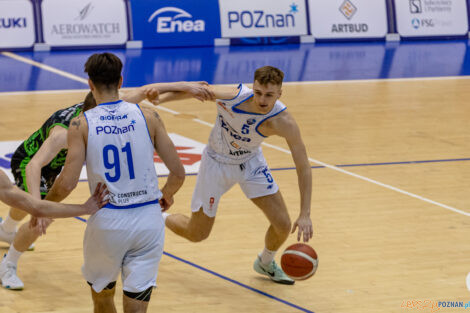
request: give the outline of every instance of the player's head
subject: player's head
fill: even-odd
[[[283,72],[277,68],[270,66],[266,66],[259,68],[255,71],[253,89],[254,95],[253,99],[257,109],[262,113],[268,113],[273,107],[275,103],[280,97],[282,93],[282,84],[284,76]]]
[[[91,91],[86,95],[86,96],[84,100],[83,105],[82,111],[84,112],[97,106],[97,104],[93,95]]]
[[[85,72],[88,73],[89,79],[89,84],[92,91],[96,90],[101,93],[116,93],[121,86],[122,82],[122,78],[121,74],[122,68],[122,62],[115,54],[105,52],[107,53],[94,54],[90,56],[85,64]]]

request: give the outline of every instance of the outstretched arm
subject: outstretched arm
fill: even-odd
[[[67,148],[67,129],[57,125],[50,130],[48,138],[43,143],[38,151],[31,160],[26,167],[26,180],[27,190],[34,198],[41,199],[40,191],[41,171],[43,167],[50,163],[61,150]]]
[[[27,193],[12,185],[8,178],[3,171],[0,171],[0,200],[10,206],[21,209],[37,217],[49,217],[56,218],[77,216],[94,213],[107,203],[107,200],[104,200],[108,192],[105,185],[97,186],[95,192],[87,201],[87,202],[81,205],[63,204],[34,198],[31,194]]]
[[[286,110],[277,117],[269,124],[270,131],[274,134],[284,137],[290,149],[296,168],[300,193],[301,206],[299,216],[293,225],[292,234],[298,226],[298,234],[297,239],[300,240],[303,233],[303,241],[306,242],[312,238],[313,230],[310,215],[312,188],[312,179],[311,166],[307,154],[305,146],[302,139],[298,125],[290,114]]]
[[[71,121],[68,133],[68,147],[69,147],[64,167],[61,173],[54,183],[51,189],[45,199],[58,202],[61,201],[68,196],[77,185],[82,167],[85,161],[86,146],[85,141],[87,131],[87,124],[84,115],[80,115]]]

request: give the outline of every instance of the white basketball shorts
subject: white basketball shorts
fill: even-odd
[[[208,154],[206,148],[203,153],[196,184],[192,199],[191,208],[193,212],[198,212],[202,206],[204,214],[210,217],[215,217],[219,201],[222,195],[230,189],[234,185],[238,183],[246,196],[250,199],[264,196],[276,193],[279,189],[272,176],[263,154],[259,153],[251,159],[244,163],[234,165],[221,163],[215,160]]]
[[[92,288],[99,293],[110,283],[116,281],[121,271],[123,290],[130,292],[141,292],[152,286],[156,286],[156,281],[159,263],[163,253],[164,237],[164,223],[161,212],[161,207],[157,204],[150,204],[145,206],[128,209],[113,209],[103,208],[88,219],[84,239],[84,264],[82,268],[82,272],[85,279],[92,284]]]

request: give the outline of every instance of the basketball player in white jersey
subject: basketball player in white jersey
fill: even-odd
[[[278,69],[267,65],[255,71],[253,90],[244,85],[234,87],[210,86],[217,99],[217,121],[211,133],[208,144],[203,154],[191,205],[192,213],[190,218],[180,214],[166,214],[166,226],[177,234],[195,242],[203,240],[209,236],[213,225],[220,197],[234,185],[238,183],[247,197],[253,201],[266,215],[270,223],[265,238],[265,248],[255,260],[254,269],[259,273],[266,275],[275,282],[285,284],[294,284],[293,280],[286,275],[274,260],[274,255],[287,238],[291,229],[291,222],[285,204],[278,187],[271,174],[261,150],[260,144],[268,136],[277,135],[285,138],[290,149],[297,171],[301,200],[300,214],[293,224],[292,233],[298,228],[297,239],[306,242],[312,237],[313,232],[310,214],[312,183],[311,168],[298,126],[293,118],[288,112],[285,105],[279,101],[284,73]],[[160,103],[178,98],[185,98],[185,94],[168,94],[160,97]]]
[[[89,76],[89,85],[98,106],[73,120],[68,133],[69,151],[63,171],[54,184],[46,198],[56,201],[61,200],[68,195],[77,183],[82,165],[86,161],[89,184],[91,189],[100,182],[105,182],[109,190],[109,204],[88,219],[84,240],[84,262],[82,273],[91,287],[95,313],[116,312],[114,301],[115,283],[120,272],[122,277],[124,296],[123,300],[124,312],[146,312],[152,290],[156,283],[159,262],[163,253],[164,225],[160,205],[167,210],[173,201],[173,196],[183,183],[185,173],[175,148],[167,134],[163,124],[157,113],[149,110],[141,110],[138,105],[119,100],[118,90],[122,83],[121,71],[123,63],[114,55],[109,53],[93,54],[86,62],[85,69]],[[166,184],[160,192],[153,160],[155,149],[170,171]]]

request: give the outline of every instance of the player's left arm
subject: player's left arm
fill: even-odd
[[[63,170],[54,183],[51,189],[46,196],[46,200],[56,201],[57,202],[61,201],[69,195],[76,186],[78,182],[82,167],[85,161],[86,153],[86,147],[85,140],[87,132],[87,125],[85,117],[82,114],[71,121],[67,136],[68,148],[68,152]]]
[[[297,240],[300,240],[303,233],[303,241],[306,242],[313,237],[313,229],[310,214],[312,190],[312,179],[311,166],[307,155],[306,148],[302,139],[299,127],[293,117],[286,111],[284,111],[270,123],[270,126],[272,133],[285,138],[291,152],[296,168],[301,199],[301,207],[299,216],[293,225],[292,232],[293,234],[298,226]]]

